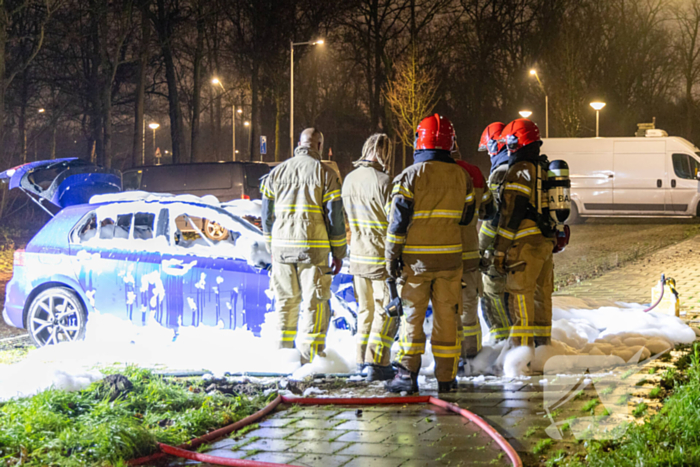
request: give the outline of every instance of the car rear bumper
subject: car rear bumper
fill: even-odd
[[[19,328],[24,328],[22,316],[23,312],[23,307],[10,305],[6,305],[3,309],[2,315],[4,320],[8,325]]]

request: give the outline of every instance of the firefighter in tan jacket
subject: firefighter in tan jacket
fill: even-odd
[[[493,195],[486,185],[484,177],[480,169],[476,166],[461,160],[456,160],[457,164],[467,171],[472,181],[475,195],[475,211],[479,215],[474,217],[468,226],[462,227],[462,244],[463,248],[462,255],[463,270],[462,279],[462,305],[460,327],[462,334],[462,359],[474,358],[482,347],[481,337],[482,333],[478,313],[478,304],[483,288],[481,279],[479,242],[477,224],[479,220],[492,219],[496,212]]]
[[[345,179],[342,189],[343,204],[351,231],[350,248],[350,272],[354,277],[354,288],[358,303],[357,351],[356,358],[359,373],[367,366],[367,381],[393,379],[394,373],[390,363],[391,349],[399,323],[397,318],[389,317],[384,309],[388,301],[388,293],[386,283],[385,242],[388,223],[387,216],[389,197],[391,190],[391,179],[386,173],[390,166],[392,147],[389,137],[385,134],[374,134],[365,143],[362,150],[362,157],[354,164],[356,168]]]
[[[528,119],[518,119],[506,126],[501,133],[510,153],[509,168],[501,188],[499,212],[500,217],[494,247],[494,267],[506,280],[505,298],[507,311],[512,325],[509,335],[509,342],[515,346],[531,346],[549,344],[551,337],[553,277],[553,251],[556,241],[548,210],[548,200],[543,188],[547,181],[546,157],[540,156],[541,142],[537,126]]]
[[[262,210],[263,231],[272,256],[271,288],[275,296],[279,325],[278,348],[294,348],[295,344],[301,355],[302,364],[312,362],[317,355],[324,356],[325,343],[331,315],[329,304],[332,274],[338,274],[342,265],[342,259],[346,254],[346,236],[339,180],[334,172],[321,163],[324,135],[313,127],[303,131],[293,157],[277,166],[262,180],[261,191],[263,195]],[[300,305],[302,309],[302,323],[298,326]],[[332,253],[332,268],[327,264]]]
[[[481,307],[484,319],[489,328],[490,338],[497,342],[508,338],[510,331],[510,321],[507,315],[504,298],[505,288],[505,278],[498,273],[492,265],[493,247],[498,227],[499,217],[497,213],[494,218],[482,223],[479,233],[479,248],[482,258],[481,267],[482,271],[483,291],[481,302]],[[488,152],[491,163],[491,171],[487,182],[497,208],[498,202],[498,191],[507,173],[509,157],[508,150],[504,143],[500,142],[501,133],[505,125],[500,122],[494,122],[485,129],[480,140],[479,150]]]
[[[418,125],[413,164],[396,177],[392,190],[392,201],[386,245],[386,256],[388,272],[393,279],[401,277],[404,282],[401,295],[404,306],[397,359],[398,374],[386,387],[391,392],[414,392],[418,390],[417,377],[422,355],[425,351],[426,338],[423,327],[428,304],[432,301],[434,321],[431,338],[432,352],[435,359],[435,375],[438,381],[438,390],[444,392],[452,389],[457,371],[462,339],[458,332],[458,326],[461,295],[462,257],[461,226],[470,224],[474,214],[474,192],[469,174],[458,167],[450,154],[454,147],[455,136],[453,127],[449,120],[436,114],[425,119]]]

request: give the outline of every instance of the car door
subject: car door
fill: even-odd
[[[269,278],[266,270],[251,264],[249,250],[253,245],[250,241],[250,231],[232,216],[221,209],[186,203],[174,203],[169,206],[169,225],[172,231],[170,247],[163,253],[161,261],[161,272],[167,293],[166,310],[170,322],[175,321],[184,326],[218,326],[229,329],[245,328],[258,333],[271,301],[266,292],[269,286]],[[209,239],[197,226],[202,225],[204,218],[215,222],[226,228],[227,235],[219,240]],[[182,232],[176,227],[185,223],[193,226],[194,231]]]
[[[655,215],[665,214],[670,203],[670,184],[667,175],[665,141],[651,141],[642,138],[640,142],[624,141],[615,141],[614,146],[614,188],[613,195],[614,209],[616,213],[640,215],[648,214]]]
[[[161,308],[164,294],[160,284],[160,258],[158,241],[155,237],[156,214],[143,209],[142,203],[124,203],[98,206],[84,217],[72,234],[70,251],[78,280],[95,310],[129,320],[136,324],[145,325],[150,321],[158,319],[158,313]]]
[[[672,153],[671,158],[672,171],[671,174],[671,189],[672,209],[677,214],[697,214],[691,210],[694,210],[693,201],[698,191],[698,182],[697,175],[700,168],[700,162],[693,156],[683,153]]]

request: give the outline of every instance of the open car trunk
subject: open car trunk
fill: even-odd
[[[122,182],[121,173],[117,170],[97,166],[77,158],[67,158],[52,160],[31,162],[5,171],[0,174],[0,180],[9,184],[9,189],[19,188],[48,213],[53,216],[64,207],[68,206],[88,203],[92,195],[122,192]]]

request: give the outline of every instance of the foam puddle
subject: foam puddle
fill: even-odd
[[[94,314],[90,316],[86,341],[60,344],[31,351],[26,359],[16,364],[0,367],[0,401],[13,397],[31,395],[53,386],[60,389],[78,390],[101,378],[99,366],[132,364],[164,371],[207,370],[216,375],[247,372],[291,374],[295,380],[322,373],[352,373],[355,369],[355,339],[349,332],[331,327],[327,340],[326,357],[316,358],[312,364],[300,366],[298,352],[294,349],[277,350],[274,341],[275,313],[268,313],[259,338],[248,331],[206,326],[180,328],[178,338],[173,342],[173,331],[158,325],[142,327],[109,315]],[[529,349],[507,349],[503,343],[493,345],[484,334],[484,348],[478,356],[467,363],[469,377],[464,379],[476,384],[506,382],[519,378],[530,370],[540,372],[549,358],[561,355],[615,355],[627,362],[639,352],[642,360],[671,348],[677,344],[694,342],[696,333],[678,318],[655,312],[643,313],[641,304],[589,309],[553,310],[552,346],[540,346],[533,352]],[[433,375],[434,364],[429,343],[422,363],[421,382]]]

